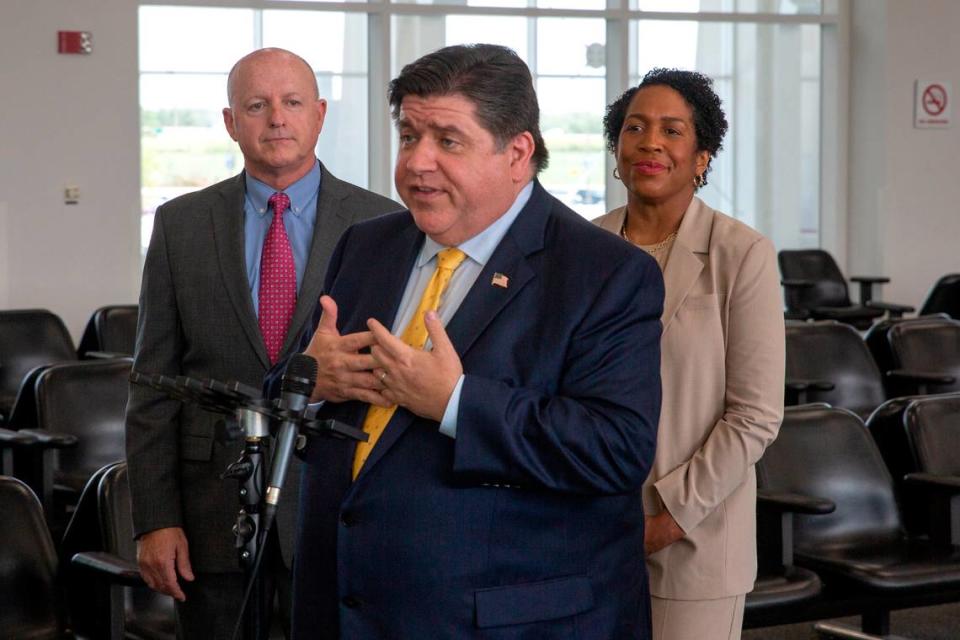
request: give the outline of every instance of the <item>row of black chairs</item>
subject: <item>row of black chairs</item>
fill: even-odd
[[[942,316],[921,317],[877,322],[864,336],[848,325],[830,321],[788,323],[786,329],[786,380],[785,403],[791,405],[813,402],[824,402],[851,410],[865,419],[884,401],[896,397],[960,391],[960,321]]]
[[[799,250],[783,250],[778,253],[778,261],[781,272],[787,318],[797,320],[834,320],[849,324],[859,329],[867,329],[874,322],[883,317],[897,318],[915,310],[912,306],[874,300],[873,286],[890,282],[888,277],[868,276],[852,276],[849,281],[859,284],[859,304],[852,301],[846,279],[830,253],[821,249]],[[942,277],[934,284],[922,304],[919,315],[944,313],[951,317],[960,318],[960,274],[949,274]]]
[[[114,305],[97,308],[88,322],[77,348],[64,323],[56,314],[44,309],[0,310],[0,427],[6,421],[12,411],[25,377],[38,366],[95,358],[130,357],[134,352],[138,311],[137,305]]]
[[[960,412],[960,393],[891,400],[876,411],[866,425],[855,413],[820,403],[787,408],[779,436],[758,463],[758,555],[760,570],[755,591],[748,595],[744,624],[749,628],[854,615],[862,616],[859,630],[828,623],[815,625],[823,635],[861,639],[889,634],[890,611],[960,601]]]
[[[55,545],[38,498],[24,482],[8,476],[0,476],[0,511],[5,515],[0,521],[0,589],[4,594],[4,602],[0,609],[0,626],[5,637],[39,639],[84,638],[158,640],[171,640],[175,636],[172,598],[154,593],[146,587],[137,569],[130,514],[130,500],[125,463],[117,462],[99,469],[87,483],[76,511],[59,545]]]
[[[787,408],[780,435],[758,464],[758,556],[760,570],[755,590],[748,595],[745,622],[748,628],[858,614],[862,616],[861,633],[888,634],[890,610],[960,600],[960,514],[955,496],[960,492],[960,393],[891,400],[872,416],[868,428],[854,413],[820,404]],[[22,482],[7,478],[0,479],[0,511],[13,517],[0,520],[0,587],[16,596],[0,618],[0,628],[24,631],[13,637],[47,637],[35,629],[93,630],[91,637],[117,638],[139,626],[136,637],[171,638],[171,602],[144,589],[126,589],[143,585],[136,568],[124,463],[106,465],[89,480],[58,550],[54,547],[38,501]],[[836,636],[843,631],[831,625],[820,625],[820,629]]]

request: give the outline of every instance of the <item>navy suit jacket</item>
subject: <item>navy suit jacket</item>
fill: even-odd
[[[653,461],[660,402],[659,349],[663,284],[659,268],[647,254],[583,220],[536,184],[531,198],[500,244],[447,327],[465,371],[455,440],[438,432],[438,424],[401,408],[395,414],[355,482],[350,482],[354,442],[312,437],[305,449],[294,584],[294,637],[362,639],[565,638],[648,638],[650,625],[640,489]],[[324,289],[338,302],[340,332],[363,331],[370,316],[391,327],[409,274],[425,238],[407,211],[356,224],[345,233],[331,260]],[[359,427],[368,405],[352,402],[324,405],[323,414]],[[508,287],[491,284],[495,273],[508,276]]]

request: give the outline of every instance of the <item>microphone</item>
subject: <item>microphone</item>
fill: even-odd
[[[307,406],[317,378],[318,366],[316,359],[304,354],[297,354],[292,356],[284,372],[281,383],[281,396],[279,405],[282,421],[277,431],[270,474],[265,495],[265,503],[261,530],[264,536],[269,530],[276,513],[283,485],[296,439],[299,423]]]

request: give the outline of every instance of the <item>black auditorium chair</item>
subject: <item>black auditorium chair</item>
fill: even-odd
[[[61,548],[72,625],[79,635],[87,637],[129,637],[144,640],[168,640],[175,637],[173,599],[146,588],[140,576],[136,561],[126,464],[117,461],[98,470],[87,484],[64,536]]]
[[[35,383],[36,428],[30,433],[73,438],[75,446],[17,451],[15,465],[17,475],[28,481],[42,499],[52,531],[61,532],[86,482],[95,471],[106,464],[123,458],[125,454],[124,419],[131,359],[117,359],[82,361],[53,365],[41,371]]]
[[[819,249],[798,250],[781,250],[778,255],[788,317],[818,320],[826,319],[840,321],[854,326],[859,329],[867,329],[874,320],[886,314],[895,317],[914,310],[910,306],[879,302],[872,299],[872,285],[889,282],[889,278],[858,276],[850,279],[860,284],[860,304],[851,303],[846,280],[832,256],[826,251]]]
[[[5,421],[9,415],[24,376],[37,366],[60,362],[77,360],[77,356],[69,332],[60,318],[48,310],[40,309],[0,310],[0,422]]]
[[[796,494],[770,492],[760,488],[757,497],[757,545],[758,573],[753,590],[745,597],[744,628],[756,628],[809,620],[809,605],[817,601],[821,593],[822,585],[820,578],[814,572],[795,565],[793,549],[793,514],[827,514],[834,510],[834,506],[830,501]]]
[[[825,584],[819,619],[859,613],[862,619],[860,632],[835,624],[819,623],[816,629],[832,636],[862,639],[889,633],[889,612],[893,610],[960,600],[960,549],[907,533],[894,496],[892,478],[863,422],[851,411],[814,405],[787,410],[779,435],[758,464],[758,476],[766,490],[796,493],[828,499],[837,506],[833,514],[795,517],[794,536],[796,563],[819,574]]]
[[[887,334],[894,367],[891,371],[887,372],[888,384],[897,395],[930,394],[960,391],[960,321],[950,318],[926,317],[892,325]]]
[[[942,396],[916,395],[895,397],[883,403],[867,418],[866,425],[892,477],[895,495],[906,529],[913,535],[927,535],[929,531],[925,504],[911,495],[905,477],[909,474],[918,472],[920,467],[908,434],[906,418],[907,409],[914,401],[926,398],[951,397],[955,396],[960,398],[960,394],[946,394]]]
[[[942,276],[933,286],[921,306],[920,315],[943,313],[955,319],[960,319],[960,274],[953,273]]]
[[[933,497],[922,502],[926,508],[927,522],[931,537],[945,545],[960,546],[960,526],[950,527],[951,522],[960,524],[960,499],[956,499],[960,491],[960,393],[922,397],[910,403],[906,410],[905,421],[911,452],[916,462],[917,471],[906,476],[907,487],[920,486],[923,493],[930,493]]]
[[[789,323],[786,328],[786,386],[785,401],[787,405],[798,405],[813,402],[822,402],[851,410],[864,418],[885,400],[885,395],[882,375],[859,333],[849,325],[831,321],[807,323]]]
[[[96,358],[126,356],[132,356],[134,352],[138,314],[138,305],[111,305],[99,308],[92,315],[83,333],[77,351],[80,358]]]
[[[41,506],[33,492],[22,481],[6,476],[0,476],[0,580],[0,635],[5,638],[28,638],[32,640],[56,640],[67,637],[64,610],[57,580],[58,563],[53,541],[45,523]]]

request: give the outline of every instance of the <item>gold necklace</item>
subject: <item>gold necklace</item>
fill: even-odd
[[[635,243],[628,237],[626,228],[627,222],[626,215],[620,229],[620,234],[623,239],[645,250],[649,253],[656,253],[661,251],[677,236],[677,231],[674,231],[669,234],[662,240],[652,245],[644,245]]]

